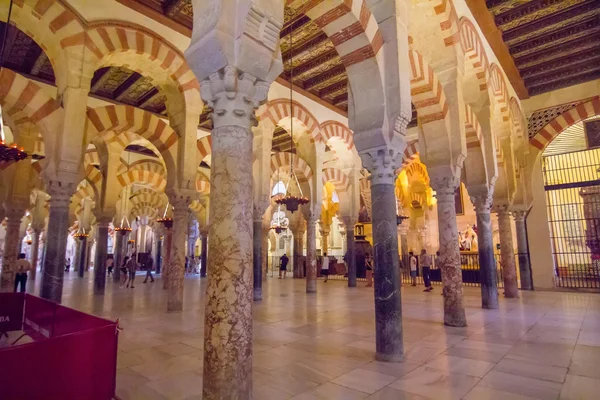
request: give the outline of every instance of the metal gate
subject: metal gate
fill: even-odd
[[[593,149],[562,154],[543,156],[542,164],[547,203],[553,254],[556,286],[568,288],[600,288],[600,149]]]

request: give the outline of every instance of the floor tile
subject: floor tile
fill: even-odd
[[[182,400],[188,397],[203,393],[202,392],[202,375],[193,371],[189,371],[181,374],[169,376],[156,381],[149,382],[146,385],[150,388],[171,400]]]
[[[563,384],[554,382],[532,378],[496,371],[491,371],[481,380],[480,385],[494,389],[522,395],[544,400],[557,399]]]
[[[317,387],[311,391],[292,398],[294,400],[361,400],[366,398],[368,394],[342,386],[331,383],[326,383]]]
[[[504,372],[522,376],[563,383],[567,372],[567,368],[554,366],[540,363],[521,360],[516,360],[505,358],[497,364],[494,368],[495,371]]]
[[[441,355],[425,364],[426,367],[435,369],[454,374],[462,374],[481,378],[491,370],[494,364],[489,362],[453,356]]]
[[[397,377],[363,369],[356,369],[333,380],[332,383],[370,394],[374,393],[383,387],[394,381]]]
[[[470,391],[478,382],[479,378],[458,374],[446,373],[438,370],[425,367],[420,367],[403,377],[389,385],[392,388],[434,399],[460,399]]]
[[[573,400],[596,399],[600,396],[600,379],[597,379],[568,374],[566,378],[564,385],[560,394],[560,400]]]
[[[522,395],[498,390],[478,385],[473,388],[462,400],[533,400],[536,398],[529,397]]]
[[[428,398],[423,396],[387,387],[380,390],[367,398],[367,400],[427,400]]]

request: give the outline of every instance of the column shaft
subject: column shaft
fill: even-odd
[[[8,212],[6,228],[2,266],[2,271],[0,277],[0,292],[11,292],[14,290],[15,274],[15,267],[18,256],[18,252],[20,245],[19,240],[20,238],[19,231],[21,223],[22,214],[18,213]]]
[[[162,261],[161,259],[162,255],[162,250],[163,244],[162,235],[157,235],[156,246],[156,251],[154,259],[155,259],[155,271],[156,275],[161,273]]]
[[[261,235],[262,247],[261,245],[262,251],[262,257],[261,261],[262,277],[263,281],[266,281],[268,273],[268,267],[270,262],[268,259],[268,242],[269,238],[270,228],[262,231]]]
[[[48,230],[46,236],[46,245],[41,292],[41,297],[55,302],[60,303],[62,299],[62,294],[66,249],[69,224],[69,220],[68,216],[70,195],[66,193],[54,194],[50,193],[51,195],[49,210],[48,226],[52,228]]]
[[[518,298],[518,285],[512,236],[512,231],[510,217],[510,212],[502,210],[498,212],[498,218],[500,241],[500,248],[502,264],[502,271],[504,283],[504,293],[506,298]]]
[[[314,215],[310,215],[307,219],[307,245],[306,243],[307,250],[306,263],[307,267],[306,272],[306,293],[317,293],[317,271],[316,248],[316,218]]]
[[[371,180],[372,220],[373,230],[374,264],[375,316],[376,328],[376,359],[382,361],[396,361],[403,358],[403,342],[402,317],[397,230],[396,201],[393,175],[386,179]]]
[[[39,251],[40,237],[41,233],[40,230],[34,229],[32,241],[32,246],[31,261],[32,269],[30,273],[30,279],[35,280],[37,273],[39,255]]]
[[[87,238],[81,238],[83,239],[78,239],[80,242],[80,250],[78,264],[78,277],[83,278],[86,270],[87,258],[87,253],[88,249],[87,242]]]
[[[123,244],[124,237],[124,233],[120,233],[123,231],[115,231],[114,236],[114,256],[113,281],[118,283],[120,280],[120,275],[121,271],[120,270],[124,257],[124,253],[125,247]]]
[[[208,240],[207,235],[205,232],[202,236],[201,241],[201,274],[200,272],[201,277],[206,277],[207,275],[207,262],[208,244]]]
[[[170,254],[168,266],[168,279],[167,312],[178,312],[182,311],[183,305],[183,296],[185,268],[186,242],[185,238],[188,225],[187,216],[188,218],[188,203],[183,201],[174,204],[172,236],[170,247]]]
[[[170,256],[171,252],[172,232],[172,228],[165,228],[164,234],[163,249],[163,264],[162,271],[163,289],[166,290],[168,289],[169,270]]]
[[[108,245],[108,238],[109,222],[103,221],[99,221],[98,224],[95,256],[94,263],[94,294],[98,295],[102,295],[105,293],[106,279],[106,265]]]
[[[456,219],[455,198],[455,191],[460,183],[457,178],[448,180],[443,179],[444,181],[441,186],[435,187],[437,198],[440,255],[437,259],[436,262],[441,271],[443,284],[444,306],[444,324],[449,326],[462,327],[467,325],[463,300],[463,294],[462,275],[459,244],[458,241],[458,231]]]
[[[346,252],[347,264],[348,272],[347,270],[348,278],[348,287],[357,287],[357,277],[356,262],[354,242],[354,224],[350,227],[346,227],[346,245],[347,250]]]
[[[221,121],[222,125],[216,123],[212,136],[212,160],[211,169],[210,218],[209,269],[205,318],[204,370],[203,381],[203,399],[237,399],[248,398],[252,392],[252,309],[253,287],[252,277],[253,245],[252,237],[253,232],[252,143],[253,136],[249,126],[227,125],[227,121]]]
[[[533,290],[533,286],[530,261],[529,260],[529,254],[527,234],[525,219],[525,211],[514,211],[513,216],[515,221],[515,225],[517,241],[518,256],[521,287],[522,290]]]
[[[255,219],[253,222],[253,300],[258,301],[262,300],[262,217],[259,219]]]
[[[494,258],[491,215],[489,208],[485,210],[476,210],[477,226],[478,254],[480,269],[480,276],[482,304],[482,308],[487,309],[498,309],[497,269]]]

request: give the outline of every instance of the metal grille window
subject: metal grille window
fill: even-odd
[[[556,285],[560,287],[573,288],[600,288],[600,149],[587,150],[555,155],[543,156],[542,164],[548,211],[548,217],[552,242]]]

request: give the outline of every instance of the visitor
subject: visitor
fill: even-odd
[[[129,258],[130,257],[126,256],[125,257],[120,268],[121,275],[120,278],[120,288],[122,288],[125,284],[128,278],[128,274],[127,265]]]
[[[431,285],[430,274],[431,267],[432,263],[432,257],[426,253],[426,249],[422,249],[421,254],[419,258],[419,263],[421,264],[423,277],[425,288],[424,292],[429,292],[433,289]]]
[[[280,259],[279,279],[282,279],[282,274],[284,279],[286,278],[287,270],[287,265],[289,261],[289,259],[285,253],[284,254]]]
[[[417,258],[412,251],[410,252],[409,253],[410,275],[411,279],[411,286],[417,286],[416,280],[417,281],[418,262]]]
[[[197,273],[197,260],[194,255],[191,256],[190,265],[192,275]]]
[[[16,263],[16,269],[14,288],[14,292],[17,292],[17,288],[20,284],[20,292],[26,292],[26,286],[28,274],[28,271],[32,269],[30,262],[25,258],[25,253],[21,253]]]
[[[65,268],[65,272],[69,272],[71,262],[70,258],[67,258]]]
[[[324,280],[325,284],[328,280],[329,272],[329,258],[325,252],[322,258],[321,269],[321,273],[324,277],[325,278]]]
[[[113,270],[114,260],[112,255],[108,255],[108,257],[106,263],[106,269],[108,272],[109,277],[112,274]]]
[[[372,257],[369,253],[365,253],[365,264],[366,278],[367,282],[366,287],[372,287],[373,285],[373,266],[374,266]]]
[[[128,280],[125,287],[130,288],[128,287],[134,288],[134,281],[137,268],[136,255],[134,252],[129,260],[127,264]]]
[[[146,261],[146,276],[144,281],[143,282],[143,283],[147,283],[148,278],[150,278],[152,284],[154,281],[154,279],[152,273],[153,264],[153,260],[151,256],[148,256],[147,260]]]
[[[187,275],[189,272],[189,260],[187,256],[185,256],[185,265],[184,270]]]

